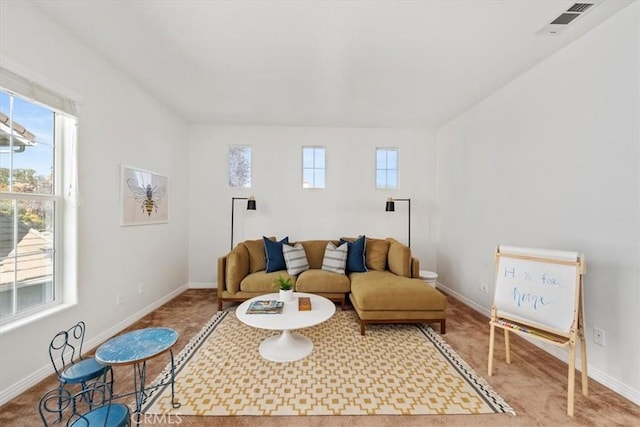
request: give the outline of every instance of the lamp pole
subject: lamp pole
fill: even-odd
[[[247,200],[247,210],[256,210],[256,202],[254,196],[247,197],[232,197],[231,218],[231,238],[230,249],[233,250],[234,236],[234,222],[235,200]]]
[[[385,210],[391,212],[395,211],[395,201],[404,201],[408,202],[408,247],[412,246],[411,245],[411,198],[389,198],[386,203]]]

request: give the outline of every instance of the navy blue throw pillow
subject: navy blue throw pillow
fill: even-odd
[[[340,241],[340,245],[347,242],[348,248],[346,271],[347,273],[354,272],[366,272],[367,270],[365,263],[365,251],[366,237],[362,235],[352,242],[350,242],[341,238]]]
[[[263,236],[266,258],[266,271],[267,273],[276,271],[285,270],[287,269],[285,259],[283,253],[282,246],[289,243],[288,236],[284,238],[279,242],[273,241]]]

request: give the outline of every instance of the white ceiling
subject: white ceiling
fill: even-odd
[[[615,0],[603,1],[557,36],[534,34],[575,2],[562,0],[388,1],[178,1],[165,0],[108,1],[35,1],[36,5],[152,93],[188,122],[300,126],[399,127],[437,127],[462,112],[632,2]]]

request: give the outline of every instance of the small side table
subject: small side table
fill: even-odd
[[[436,288],[436,285],[438,274],[434,272],[424,270],[420,270],[419,273],[421,279],[431,286],[431,287]]]
[[[136,404],[136,426],[140,421],[140,413],[146,394],[146,361],[169,351],[171,358],[171,382],[172,404],[174,408],[181,407],[179,403],[175,402],[174,395],[175,369],[173,353],[171,349],[178,339],[178,334],[174,329],[163,327],[155,327],[131,331],[110,339],[101,345],[95,353],[96,360],[101,364],[113,366],[118,365],[133,365],[134,371],[134,391],[112,397],[115,399],[135,394]],[[160,387],[165,384],[159,384],[149,389]]]

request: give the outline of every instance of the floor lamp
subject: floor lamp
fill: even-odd
[[[395,201],[404,201],[408,202],[408,247],[412,246],[411,245],[411,199],[407,198],[405,199],[401,199],[387,198],[385,210],[387,212],[395,212]]]
[[[231,250],[233,250],[234,236],[234,216],[235,200],[247,200],[247,210],[256,210],[256,201],[253,195],[247,198],[232,197],[231,220]]]

